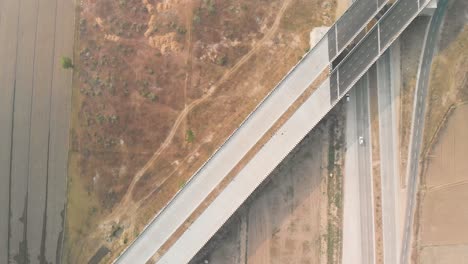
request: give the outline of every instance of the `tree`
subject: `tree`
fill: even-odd
[[[64,69],[69,69],[74,67],[73,62],[72,64],[72,59],[68,57],[64,56],[61,59],[61,64]]]

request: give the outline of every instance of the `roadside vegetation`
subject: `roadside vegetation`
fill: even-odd
[[[324,238],[326,242],[326,263],[341,263],[342,245],[342,232],[343,200],[343,180],[344,152],[345,148],[344,139],[344,124],[343,107],[339,103],[330,114],[330,119],[328,127],[329,142],[328,151],[328,164],[327,169],[328,173],[327,182],[327,229]]]

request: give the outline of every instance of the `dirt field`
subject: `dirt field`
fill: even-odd
[[[335,13],[335,17],[338,18],[343,14],[352,3],[352,1],[350,0],[337,0],[337,5]]]
[[[456,108],[451,114],[446,123],[439,133],[438,139],[429,155],[429,159],[425,175],[425,189],[421,207],[420,238],[420,263],[467,263],[467,251],[459,250],[468,244],[468,229],[466,225],[468,221],[468,209],[460,206],[460,202],[468,200],[468,165],[465,158],[468,153],[468,141],[465,137],[468,133],[468,124],[466,120],[468,113],[468,104]]]
[[[468,26],[465,26],[464,30],[460,32],[455,42],[451,44],[448,48],[441,52],[434,60],[431,73],[431,85],[429,95],[429,105],[425,130],[424,144],[426,153],[431,145],[431,141],[435,138],[440,123],[451,106],[458,103],[463,102],[468,100],[468,85],[466,68],[468,68],[468,51],[465,46],[468,45]]]
[[[261,1],[257,3],[251,1],[181,0],[164,1],[144,0],[100,1],[84,0],[79,11],[79,20],[77,27],[71,144],[69,195],[65,255],[68,263],[84,263],[104,244],[115,255],[137,236],[142,227],[172,196],[225,139],[295,63],[308,47],[310,29],[316,26],[330,25],[334,16],[335,3],[315,0]]]
[[[279,166],[268,179],[248,200],[199,253],[190,263],[194,264],[203,263],[207,260],[211,263],[223,264],[250,263],[311,263],[327,263],[327,251],[332,253],[339,254],[339,225],[337,232],[328,233],[330,224],[335,228],[335,222],[327,223],[328,213],[327,205],[329,201],[340,208],[342,199],[334,199],[335,189],[328,191],[327,188],[338,188],[327,183],[328,167],[334,168],[334,165],[329,165],[330,135],[330,128],[334,131],[334,127],[323,122],[312,131],[301,143]],[[340,209],[333,214],[340,220]],[[328,251],[327,243],[335,248]],[[340,156],[338,147],[335,155]],[[338,259],[340,255],[330,257]],[[341,192],[336,192],[338,198]],[[333,241],[328,242],[331,237]]]
[[[468,152],[468,141],[465,137],[468,133],[468,124],[466,120],[468,113],[468,78],[466,70],[468,66],[468,52],[466,48],[468,41],[468,20],[465,15],[468,9],[468,2],[461,0],[452,0],[447,13],[452,14],[445,19],[439,44],[439,53],[435,58],[432,66],[429,99],[424,132],[425,157],[424,161],[417,221],[418,227],[417,242],[418,246],[417,263],[429,264],[436,263],[467,263],[468,229],[466,225],[468,221],[468,210],[459,203],[468,199],[468,166],[466,162],[466,156]]]

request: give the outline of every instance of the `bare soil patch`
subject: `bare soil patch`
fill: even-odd
[[[468,258],[468,245],[453,245],[451,246],[436,246],[432,247],[428,246],[423,248],[421,254],[421,263],[428,264],[450,264],[457,263],[464,264]]]
[[[456,108],[448,118],[443,128],[439,131],[438,138],[430,152],[425,170],[423,191],[420,210],[420,224],[419,245],[421,250],[419,254],[420,263],[446,263],[450,260],[463,259],[467,252],[459,249],[468,243],[468,229],[466,225],[468,221],[468,210],[460,205],[460,201],[468,200],[468,166],[465,158],[468,153],[468,141],[466,137],[468,130],[468,124],[465,119],[468,114],[468,105],[465,104]],[[455,261],[451,263],[464,263]]]
[[[337,7],[335,13],[335,17],[338,18],[345,12],[352,3],[352,1],[350,0],[337,0]]]

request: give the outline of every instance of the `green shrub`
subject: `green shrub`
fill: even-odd
[[[65,56],[61,58],[61,62],[62,68],[67,69],[73,68],[74,66],[72,62],[72,59],[68,57]]]
[[[192,143],[195,139],[195,136],[192,130],[190,129],[188,129],[186,133],[186,140],[188,143]]]

